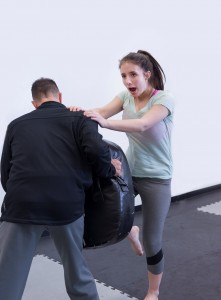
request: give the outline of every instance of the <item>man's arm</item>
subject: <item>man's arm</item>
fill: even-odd
[[[11,167],[11,151],[9,133],[9,129],[7,129],[7,130],[3,146],[2,154],[1,159],[1,183],[4,190],[6,193],[6,185],[8,180]]]
[[[79,143],[81,148],[85,155],[88,162],[92,167],[96,174],[100,177],[111,177],[116,175],[116,170],[111,161],[111,157],[108,145],[103,141],[102,136],[98,131],[98,124],[87,117],[83,117],[81,121],[77,131]]]

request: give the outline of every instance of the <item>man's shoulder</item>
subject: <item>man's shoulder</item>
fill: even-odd
[[[12,127],[18,123],[23,121],[24,120],[28,119],[32,117],[35,111],[30,111],[32,112],[27,113],[16,118],[10,122],[8,126],[11,127]]]
[[[75,112],[68,110],[67,109],[64,113],[69,117],[81,117],[85,118],[84,113],[84,111],[75,111]]]
[[[58,110],[58,109],[48,112],[50,111],[42,111],[37,109],[23,115],[20,115],[22,116],[16,118],[9,123],[8,127],[11,128],[20,123],[25,121],[44,118],[54,118],[52,117],[58,118],[62,118],[66,117],[71,119],[72,117],[73,119],[77,117],[80,118],[86,118],[83,113],[83,111],[76,112],[72,112],[67,109]]]

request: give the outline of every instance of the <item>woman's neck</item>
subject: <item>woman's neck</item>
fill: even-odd
[[[155,87],[154,89],[152,86],[150,87],[146,90],[139,96],[138,95],[137,100],[142,101],[147,101],[151,98],[155,91]]]

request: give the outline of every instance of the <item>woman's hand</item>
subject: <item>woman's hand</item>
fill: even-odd
[[[67,108],[69,109],[69,110],[73,112],[78,111],[82,111],[84,110],[80,107],[76,106],[71,106]]]
[[[98,111],[92,110],[86,110],[84,113],[85,116],[89,117],[93,120],[98,122],[99,123],[101,127],[106,128],[108,128],[108,120],[107,120],[101,116],[102,115],[97,112]]]

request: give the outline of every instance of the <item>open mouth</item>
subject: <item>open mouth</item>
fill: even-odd
[[[134,87],[130,87],[132,88],[128,88],[131,93],[132,91],[132,93],[136,91],[136,88]]]

